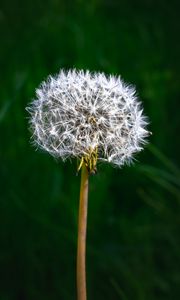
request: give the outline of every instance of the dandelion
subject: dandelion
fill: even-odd
[[[149,133],[146,129],[147,121],[140,103],[137,98],[134,87],[128,85],[118,76],[108,76],[103,73],[84,71],[71,70],[66,72],[62,70],[59,74],[53,77],[49,76],[46,82],[45,80],[36,91],[37,99],[32,102],[27,109],[31,115],[30,120],[30,125],[33,143],[42,149],[48,152],[55,158],[60,158],[64,161],[68,159],[76,158],[79,162],[78,167],[78,171],[82,168],[80,198],[78,240],[77,263],[77,278],[78,300],[86,300],[85,263],[85,244],[86,234],[87,212],[88,184],[88,175],[96,173],[97,165],[99,161],[107,162],[118,167],[128,164],[132,161],[135,153],[141,151]]]

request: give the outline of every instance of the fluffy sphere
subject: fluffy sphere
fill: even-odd
[[[135,94],[135,89],[131,86],[125,84],[119,76],[108,76],[103,73],[84,71],[71,70],[66,72],[62,70],[59,74],[53,77],[49,76],[46,82],[45,80],[36,91],[36,99],[27,108],[30,114],[30,125],[33,135],[32,137],[35,144],[48,152],[53,156],[65,160],[68,158],[80,158],[87,157],[96,151],[97,160],[107,161],[115,165],[120,166],[131,161],[134,153],[141,150],[148,132],[145,127],[147,123],[146,118],[142,115],[143,111],[140,104]]]

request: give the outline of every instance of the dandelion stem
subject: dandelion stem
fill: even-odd
[[[88,172],[87,168],[84,163],[83,163],[81,171],[81,180],[80,195],[79,212],[78,231],[78,235],[77,256],[77,296],[78,300],[85,300],[87,299],[86,294],[86,262],[85,264],[86,258],[86,235],[87,219],[88,197]]]

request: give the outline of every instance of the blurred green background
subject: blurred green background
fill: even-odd
[[[76,299],[76,254],[77,220],[80,176],[76,176],[76,162],[69,162],[65,164],[56,161],[47,154],[35,150],[29,143],[30,135],[25,107],[35,96],[35,89],[48,75],[57,73],[60,68],[79,68],[103,71],[107,73],[121,74],[126,81],[136,85],[139,96],[143,103],[145,112],[150,121],[149,130],[154,133],[149,139],[149,144],[144,151],[136,156],[137,161],[134,165],[120,169],[101,164],[98,168],[98,174],[90,178],[90,186],[87,249],[87,277],[88,299],[125,300],[180,300],[180,192],[179,143],[180,45],[179,1],[153,0],[92,0],[86,1],[34,0],[0,0],[0,65],[0,186],[0,268],[1,272],[0,287],[0,300],[57,300],[69,300]]]

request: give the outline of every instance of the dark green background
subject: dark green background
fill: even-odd
[[[107,73],[121,74],[126,81],[136,85],[138,93],[150,122],[149,129],[153,134],[149,139],[149,144],[144,151],[136,156],[137,161],[133,166],[117,169],[107,165],[99,165],[97,175],[91,177],[90,184],[87,249],[87,275],[88,299],[95,300],[176,300],[180,299],[180,170],[178,166],[179,155],[180,65],[180,40],[179,1],[153,0],[133,0],[129,1],[107,0],[72,1],[44,0],[0,0],[0,180],[0,268],[1,272],[0,287],[0,300],[69,300],[76,299],[76,254],[77,220],[80,176],[76,176],[76,162],[67,163],[57,162],[47,154],[35,150],[29,143],[30,135],[25,107],[35,96],[35,89],[48,75],[57,73],[60,68],[79,68],[103,71]]]

